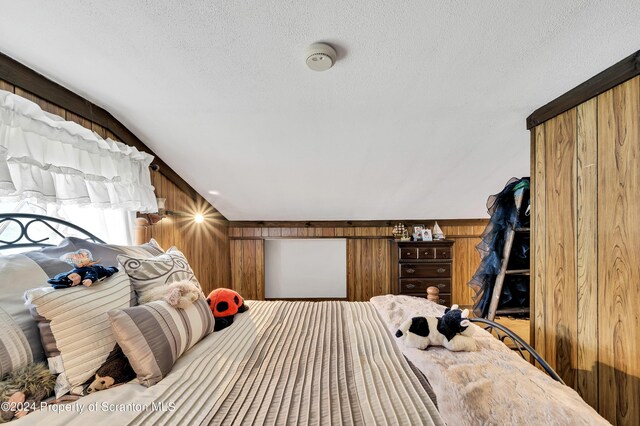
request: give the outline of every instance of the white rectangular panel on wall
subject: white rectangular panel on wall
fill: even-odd
[[[346,298],[347,293],[346,280],[346,239],[328,239],[277,239],[265,241],[265,295],[266,299],[275,298]]]

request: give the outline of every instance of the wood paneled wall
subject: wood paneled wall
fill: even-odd
[[[158,198],[166,198],[165,205],[167,210],[185,213],[185,216],[168,215],[156,224],[145,227],[145,241],[153,237],[166,250],[171,246],[175,246],[184,253],[193,269],[206,294],[217,287],[230,287],[231,283],[230,270],[230,259],[228,231],[228,221],[217,212],[207,201],[200,197],[194,200],[159,172],[152,172],[151,177]],[[205,222],[198,224],[194,222],[193,217],[197,213],[204,214]]]
[[[354,238],[347,240],[347,300],[352,301],[366,301],[375,296],[393,293],[395,286],[391,278],[391,255],[392,243],[386,239],[364,239]]]
[[[552,364],[568,385],[573,387],[608,420],[619,425],[640,425],[640,263],[640,77],[636,77],[539,125],[532,129],[532,173],[533,241],[533,336],[535,348]]]
[[[265,279],[264,268],[265,263],[264,258],[264,240],[234,240],[230,240],[231,268],[231,288],[241,294],[243,298],[257,300],[263,300],[265,296],[264,283]]]
[[[193,214],[197,212],[205,214],[207,220],[202,224],[195,224],[191,217],[169,216],[157,224],[147,228],[145,234],[146,239],[153,237],[165,248],[175,245],[186,255],[205,291],[218,287],[228,287],[231,281],[229,270],[230,257],[227,230],[228,221],[217,212],[208,202],[198,195],[188,194],[178,187],[160,172],[151,172],[152,182],[156,189],[156,196],[166,198],[166,209]],[[32,101],[40,106],[43,110],[79,124],[95,132],[104,138],[119,140],[118,136],[108,129],[46,100],[21,88],[0,79],[0,90],[9,91]]]
[[[365,301],[376,295],[393,293],[395,286],[391,277],[391,244],[390,240],[393,227],[388,222],[355,222],[274,222],[262,224],[255,222],[230,222],[229,232],[232,246],[237,241],[261,240],[265,238],[347,238],[347,299],[353,301]],[[467,285],[481,260],[475,248],[487,223],[485,219],[471,219],[469,220],[446,220],[438,221],[448,239],[454,240],[454,263],[452,296],[453,302],[462,305],[473,305],[473,292]],[[237,259],[243,256],[244,251],[232,248],[231,255],[233,286],[239,288],[246,288],[244,282],[245,278],[254,283],[254,259]],[[402,222],[406,224],[417,223],[433,226],[434,220],[421,221],[393,221],[390,223]],[[264,263],[259,266],[264,275]],[[258,285],[264,286],[264,277]],[[262,288],[260,294],[265,294]]]

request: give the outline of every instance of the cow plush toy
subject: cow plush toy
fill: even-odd
[[[207,302],[212,312],[215,319],[214,331],[218,331],[230,326],[233,322],[235,314],[245,312],[248,308],[239,293],[226,288],[219,288],[212,291],[207,298]]]
[[[407,347],[425,350],[429,346],[442,346],[452,351],[477,351],[477,345],[474,339],[470,337],[471,331],[468,327],[471,325],[468,319],[469,311],[466,309],[463,311],[458,308],[458,304],[451,307],[445,310],[445,314],[441,317],[414,317],[403,322],[395,334],[403,343]]]

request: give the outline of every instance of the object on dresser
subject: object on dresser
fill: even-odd
[[[11,372],[10,372],[4,380],[0,381],[0,404],[2,404],[0,411],[0,423],[8,422],[14,418],[20,418],[28,414],[27,407],[34,407],[39,406],[41,401],[52,395],[55,385],[55,376],[51,373],[46,365],[41,363],[32,363]]]
[[[468,309],[460,310],[456,304],[451,307],[446,309],[443,317],[415,317],[408,319],[401,324],[395,335],[406,347],[424,350],[429,346],[442,346],[451,351],[474,351],[478,349],[475,341],[471,336],[472,331],[468,328],[471,324],[468,318],[469,313]]]
[[[442,230],[436,221],[434,226],[433,229],[433,239],[436,240],[444,240],[445,238],[445,236]]]
[[[427,288],[433,286],[439,290],[439,297],[436,303],[447,306],[451,305],[452,297],[453,241],[444,240],[428,242],[395,242],[397,257],[397,262],[393,267],[393,274],[397,283],[396,294],[400,294],[425,298],[428,296]]]
[[[422,232],[422,241],[433,241],[433,238],[431,230],[428,228],[424,228]]]
[[[406,226],[402,223],[397,223],[394,227],[392,231],[392,235],[395,240],[402,240],[405,235],[406,231]]]
[[[244,302],[243,298],[236,292],[230,289],[224,288],[219,288],[212,291],[209,295],[206,300],[215,319],[214,331],[219,331],[231,325],[233,322],[235,314],[244,312],[248,310],[248,307]]]
[[[423,231],[426,227],[423,225],[414,225],[413,228],[412,241],[422,241],[423,235]]]
[[[59,289],[73,287],[81,284],[87,287],[91,286],[95,282],[109,277],[119,270],[115,267],[105,267],[98,264],[99,260],[94,262],[91,252],[85,249],[81,249],[74,252],[67,253],[60,257],[61,260],[73,266],[72,270],[61,273],[48,280],[54,289]]]

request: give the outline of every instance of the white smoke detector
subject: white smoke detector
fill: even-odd
[[[336,52],[330,45],[323,43],[314,43],[307,49],[306,56],[306,64],[311,70],[318,71],[324,71],[330,69],[334,64],[337,57]]]

